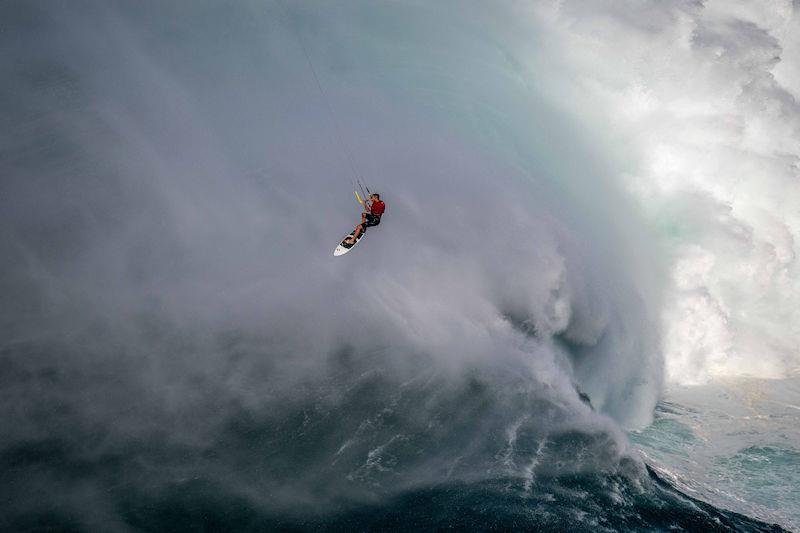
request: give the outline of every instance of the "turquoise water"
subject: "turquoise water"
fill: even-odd
[[[644,430],[630,433],[631,440],[641,449],[650,463],[658,467],[660,472],[689,493],[718,505],[782,524],[792,529],[800,528],[800,428],[800,383],[797,379],[783,380],[741,380],[694,387],[674,387],[668,390],[665,400],[658,405],[654,423]]]

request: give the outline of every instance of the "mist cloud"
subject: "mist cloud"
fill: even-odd
[[[556,83],[563,106],[585,111],[588,121],[609,129],[613,153],[623,144],[626,151],[619,156],[630,161],[627,186],[639,196],[672,259],[672,280],[663,317],[665,360],[671,382],[696,383],[723,376],[786,377],[797,370],[797,211],[798,111],[795,60],[797,53],[797,16],[791,1],[766,6],[756,2],[686,2],[595,5],[594,12],[575,2],[548,4],[536,14],[549,20],[554,30],[554,41],[564,50],[563,74]]]
[[[48,486],[67,515],[90,499],[102,502],[94,513],[79,513],[83,524],[108,523],[129,492],[147,494],[149,482],[166,496],[195,472],[213,486],[261,506],[283,509],[344,494],[361,499],[450,476],[468,478],[499,459],[493,446],[508,440],[505,468],[527,477],[549,472],[551,461],[529,468],[537,447],[515,447],[518,438],[555,443],[564,431],[584,431],[588,453],[569,470],[616,468],[626,446],[615,422],[636,427],[648,422],[662,385],[657,317],[661,302],[656,254],[635,204],[617,181],[621,163],[600,150],[570,114],[554,109],[540,78],[552,66],[524,53],[538,38],[536,21],[480,7],[461,15],[446,6],[388,5],[247,4],[233,8],[200,2],[187,11],[157,4],[4,4],[2,19],[14,21],[3,35],[1,104],[15,126],[1,131],[2,214],[3,362],[8,371],[2,383],[5,461],[16,469],[15,506],[33,505],[35,491]],[[331,250],[358,220],[350,189],[351,171],[343,150],[351,152],[359,173],[389,204],[384,220],[352,254],[334,260]],[[94,465],[74,480],[51,463]],[[312,56],[326,92],[319,94],[300,43]],[[112,478],[131,484],[103,496]],[[577,387],[589,393],[596,412],[580,401]],[[43,465],[36,477],[20,464]],[[236,459],[263,469],[257,476]]]

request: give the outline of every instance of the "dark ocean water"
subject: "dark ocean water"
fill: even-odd
[[[92,461],[80,460],[81,450],[54,439],[24,443],[2,451],[1,459],[4,476],[2,530],[7,531],[258,531],[278,530],[297,531],[436,530],[442,529],[558,531],[568,529],[603,531],[785,531],[777,525],[770,525],[730,511],[723,510],[681,493],[648,468],[646,477],[622,474],[578,474],[539,478],[530,486],[516,478],[494,479],[477,482],[444,482],[387,496],[373,493],[356,502],[330,494],[322,513],[312,501],[289,510],[270,510],[270,490],[260,494],[230,488],[228,479],[240,472],[226,472],[220,462],[256,472],[273,471],[273,465],[249,464],[246,457],[229,457],[221,462],[218,456],[232,453],[227,449],[208,450],[202,453],[175,450],[131,449]],[[155,459],[171,454],[172,468],[184,470],[184,476],[174,478],[148,482],[149,470],[140,463]],[[99,509],[73,509],[68,502],[88,490],[103,500]],[[259,455],[261,441],[253,435],[251,456]],[[20,502],[20,497],[40,495],[35,501]],[[217,472],[218,478],[206,473],[209,468]],[[265,431],[251,427],[250,434]]]
[[[332,360],[333,377],[300,386],[303,394],[265,400],[268,406],[247,406],[227,398],[206,398],[203,414],[190,407],[171,414],[140,404],[118,404],[111,419],[91,409],[142,392],[109,367],[97,369],[121,389],[75,385],[81,379],[53,367],[29,350],[26,364],[21,366],[23,348],[3,351],[4,391],[15,390],[11,383],[42,391],[40,403],[25,413],[36,429],[13,428],[14,439],[5,439],[0,454],[2,472],[0,529],[7,531],[338,531],[455,529],[561,531],[567,529],[602,531],[779,531],[783,529],[690,498],[662,479],[603,427],[592,429],[570,424],[557,398],[542,393],[541,385],[516,368],[477,368],[458,379],[429,371],[400,384],[377,357]],[[280,384],[267,380],[260,386],[278,392]]]

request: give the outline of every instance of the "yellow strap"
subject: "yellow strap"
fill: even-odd
[[[354,191],[356,197],[358,202],[363,206],[364,204],[363,200],[360,197],[357,191]]]

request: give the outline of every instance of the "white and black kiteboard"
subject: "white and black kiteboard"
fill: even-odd
[[[355,229],[335,248],[334,252],[334,256],[340,256],[345,254],[358,244],[363,238],[367,232],[362,232],[359,236],[354,243],[350,244],[345,242],[349,237],[354,235]]]

